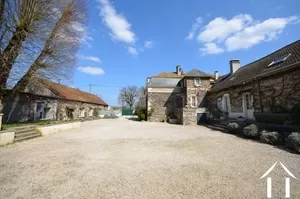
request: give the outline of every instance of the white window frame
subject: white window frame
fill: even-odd
[[[93,116],[93,109],[91,107],[89,110],[89,116]]]
[[[85,117],[85,108],[80,108],[79,111],[79,117]]]
[[[197,105],[197,96],[195,95],[191,95],[190,98],[190,103],[191,107],[196,107]],[[195,99],[195,106],[193,106],[193,96]]]
[[[223,104],[222,102],[223,106],[223,112],[227,112],[230,113],[231,112],[231,108],[230,95],[228,94],[224,94],[222,98]]]
[[[195,78],[194,81],[195,86],[200,86],[201,82],[201,78]],[[198,84],[197,82],[198,80]]]

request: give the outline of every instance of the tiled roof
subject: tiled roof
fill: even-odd
[[[161,78],[180,78],[185,76],[183,75],[179,75],[174,72],[164,72],[160,73],[152,77]]]
[[[49,81],[44,79],[40,79],[41,83],[44,85],[56,95],[57,95],[58,98],[74,101],[84,102],[89,103],[107,106],[108,104],[103,101],[102,99],[95,95],[90,93],[85,92],[75,88],[71,88],[64,85],[63,85]]]
[[[195,69],[193,69],[187,73],[186,72],[185,76],[192,77],[212,77],[212,75],[206,73],[194,68]]]
[[[186,76],[193,77],[212,77],[212,75],[205,73],[197,69],[193,69],[187,73],[183,73],[182,75],[177,75],[176,72],[162,72],[152,77],[159,78],[182,78]]]
[[[224,89],[228,88],[241,82],[250,78],[253,78],[258,75],[265,74],[266,74],[280,68],[286,67],[293,64],[300,63],[300,40],[297,41],[286,46],[262,58],[244,66],[238,69],[235,73],[231,74],[230,74],[226,77],[222,79],[217,81],[215,85],[212,87],[211,92],[215,92]],[[290,53],[290,55],[286,60],[282,62],[272,66],[267,66],[272,62],[285,57],[289,55]]]

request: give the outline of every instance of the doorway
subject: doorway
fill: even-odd
[[[244,114],[246,119],[252,119],[250,120],[254,119],[254,115],[253,100],[253,95],[250,93],[244,93],[243,96],[243,108]]]

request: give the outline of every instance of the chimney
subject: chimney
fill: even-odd
[[[149,77],[147,77],[146,84],[146,88],[150,82],[151,78]]]
[[[240,67],[240,60],[231,60],[230,63],[230,70],[231,74],[235,73]]]
[[[216,72],[215,70],[214,75],[215,80],[217,80],[219,78],[219,74],[217,70]]]
[[[176,74],[178,75],[182,75],[182,69],[180,65],[179,65],[177,66],[176,67]]]

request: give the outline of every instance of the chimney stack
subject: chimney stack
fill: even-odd
[[[217,80],[219,78],[219,74],[217,70],[216,72],[215,70],[214,75],[215,80]]]
[[[230,70],[231,74],[235,73],[240,67],[240,60],[231,60],[230,63]]]
[[[149,77],[147,77],[146,84],[146,88],[150,82],[151,78]]]
[[[179,65],[177,66],[176,67],[176,74],[178,75],[182,75],[182,69],[180,65]]]

